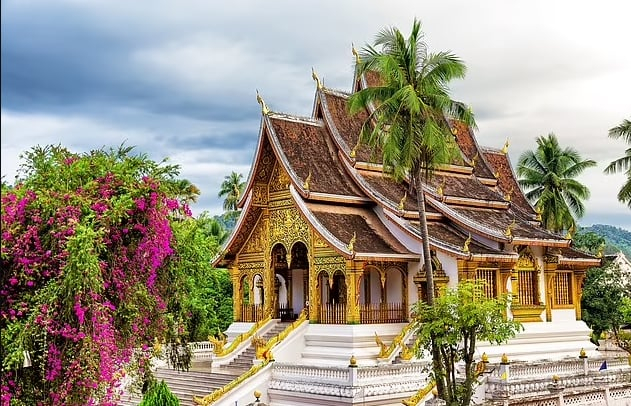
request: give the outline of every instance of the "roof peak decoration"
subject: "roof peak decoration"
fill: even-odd
[[[511,224],[509,224],[504,233],[505,236],[509,238],[512,238],[513,236],[512,231],[515,226],[516,226],[516,221],[514,217],[513,220]]]
[[[398,210],[401,212],[403,212],[405,208],[405,204],[407,199],[407,191],[405,191],[404,195],[401,199],[398,205]]]
[[[436,190],[437,190],[437,193],[441,200],[441,202],[444,198],[444,187],[446,183],[446,178],[444,175],[441,184],[439,184]]]
[[[352,45],[352,53],[355,57],[356,64],[360,64],[361,60],[358,52],[354,46],[353,42]]]
[[[265,102],[261,96],[257,88],[256,93],[257,102],[261,105],[261,107],[263,116],[264,115],[269,115],[270,111],[267,106]]]
[[[507,138],[505,143],[501,150],[502,153],[506,155],[508,153],[509,143],[509,139]]]
[[[511,202],[512,196],[513,191],[514,193],[514,189],[512,185],[511,186],[510,190],[509,190],[505,193],[504,198],[507,202]]]
[[[476,167],[477,161],[479,157],[479,153],[476,152],[476,153],[473,157],[470,162],[471,167],[474,168]]]
[[[320,91],[323,87],[323,82],[321,81],[314,68],[312,66],[312,77],[314,81],[315,79],[317,86],[317,87]]]

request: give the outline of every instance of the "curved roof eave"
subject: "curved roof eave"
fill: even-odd
[[[242,208],[246,199],[247,194],[248,195],[254,184],[254,176],[253,176],[258,168],[259,159],[261,158],[263,147],[265,140],[263,133],[265,125],[265,115],[262,114],[259,130],[258,141],[254,156],[253,163],[248,174],[247,183],[242,196],[237,203],[237,207]]]

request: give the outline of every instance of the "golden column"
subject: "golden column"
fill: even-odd
[[[552,310],[554,298],[554,283],[555,273],[557,266],[558,259],[556,256],[544,255],[544,266],[545,296],[544,300],[545,300],[546,321],[551,322],[552,320]]]
[[[233,317],[234,321],[241,321],[242,304],[243,293],[240,286],[239,269],[237,265],[235,265],[230,268],[230,273],[233,286]]]
[[[353,260],[346,260],[347,277],[348,281],[347,286],[347,324],[355,324],[360,322],[360,309],[359,307],[360,291],[359,281],[363,271],[363,264],[357,263]]]
[[[578,270],[573,272],[573,281],[572,292],[575,310],[576,320],[582,320],[582,311],[581,304],[583,287],[583,283],[586,276],[585,270]]]

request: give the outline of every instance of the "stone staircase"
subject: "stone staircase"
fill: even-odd
[[[194,406],[193,400],[193,396],[197,396],[202,397],[229,383],[251,368],[255,357],[255,348],[251,345],[232,361],[228,364],[224,365],[212,372],[207,369],[194,368],[188,371],[178,371],[168,368],[158,368],[155,372],[155,376],[158,381],[164,380],[171,391],[179,398],[181,406]],[[142,395],[133,395],[125,393],[121,398],[119,402],[119,406],[136,406],[142,401]],[[266,341],[283,331],[290,323],[286,322],[279,322],[275,326],[262,336]]]
[[[238,355],[234,360],[227,364],[220,367],[221,370],[229,371],[232,373],[236,373],[240,375],[248,370],[252,367],[255,356],[256,348],[251,344],[247,349]],[[282,332],[291,323],[287,322],[279,322],[261,337],[266,341]]]

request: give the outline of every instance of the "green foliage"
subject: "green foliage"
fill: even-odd
[[[441,381],[445,391],[443,398],[450,405],[469,405],[477,380],[474,361],[475,347],[478,342],[487,341],[493,344],[500,344],[515,336],[521,328],[521,323],[505,318],[507,306],[509,301],[506,295],[498,299],[485,297],[482,282],[462,281],[456,289],[443,290],[432,307],[423,302],[416,303],[413,312],[416,316],[415,325],[417,341],[414,348],[417,355],[429,350],[434,346],[438,347],[441,358],[433,360],[432,374],[437,384]],[[465,380],[456,379],[456,365],[461,361],[465,363]]]
[[[519,185],[526,190],[526,198],[542,211],[542,224],[546,229],[556,232],[561,232],[565,230],[576,230],[577,226],[576,220],[582,217],[585,210],[583,201],[590,197],[589,189],[574,179],[587,168],[595,166],[596,162],[592,160],[583,160],[576,150],[569,148],[562,149],[555,134],[551,133],[546,137],[542,136],[537,138],[537,148],[533,151],[526,151],[520,156],[517,166],[517,174],[520,178]]]
[[[586,231],[581,227],[573,237],[572,243],[574,247],[585,252],[595,255],[599,253],[603,253],[606,246],[606,241],[604,237],[594,232],[590,231]]]
[[[237,205],[243,193],[246,183],[242,181],[243,175],[232,171],[231,174],[226,176],[220,187],[220,191],[218,193],[218,197],[225,197],[223,207],[227,211],[237,211]]]
[[[598,268],[592,268],[588,270],[583,289],[581,304],[582,308],[582,318],[593,331],[593,337],[598,338],[602,332],[613,331],[615,335],[624,321],[623,307],[625,294],[629,294],[620,282],[620,268],[616,265],[609,262]]]
[[[631,231],[610,225],[594,224],[594,225],[580,229],[580,233],[586,232],[584,233],[592,232],[604,238],[606,243],[604,254],[608,255],[617,253],[620,251],[624,253],[627,258],[631,259]]]
[[[139,405],[140,406],[179,406],[180,404],[179,400],[170,390],[163,379],[160,383],[155,383],[150,386],[148,390],[143,397],[143,399]]]
[[[624,172],[627,178],[620,190],[617,197],[620,202],[625,203],[631,208],[631,120],[624,119],[619,126],[614,127],[609,130],[609,137],[615,139],[621,139],[630,145],[630,147],[625,150],[625,154],[624,156],[613,161],[605,168],[605,173],[615,173]]]

